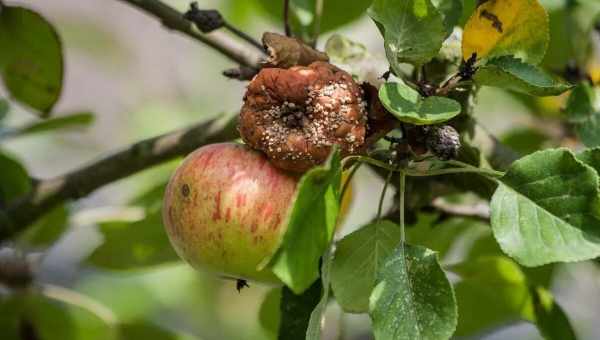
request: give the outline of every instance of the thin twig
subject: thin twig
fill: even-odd
[[[237,135],[237,123],[235,119],[214,119],[209,121],[136,143],[121,151],[115,153],[67,174],[53,178],[39,181],[28,195],[9,203],[6,209],[0,211],[0,242],[23,230],[38,218],[62,202],[83,197],[103,186],[174,158],[186,154],[203,145],[234,139]]]
[[[252,37],[226,21],[225,20],[223,26],[235,35],[241,38],[255,47],[260,50],[264,52],[264,47],[262,44]]]
[[[324,0],[315,0],[315,15],[313,41],[312,39],[311,45],[314,49],[316,47],[320,33],[321,27],[322,16],[323,14]]]
[[[185,34],[205,44],[218,51],[231,60],[241,65],[256,68],[260,68],[260,61],[263,56],[237,41],[229,37],[222,32],[215,32],[208,34],[204,34],[195,29],[190,21],[184,19],[183,14],[170,6],[158,0],[118,0],[140,9],[154,16],[160,20],[165,27]]]
[[[284,4],[283,15],[284,23],[285,35],[289,37],[293,36],[292,35],[291,28],[289,21],[289,10],[290,0],[284,0]]]

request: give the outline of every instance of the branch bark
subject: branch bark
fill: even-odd
[[[256,53],[254,48],[251,49],[226,35],[222,32],[217,31],[208,34],[204,34],[195,29],[190,21],[184,19],[183,14],[170,6],[158,0],[117,0],[128,4],[158,18],[165,27],[182,33],[213,48],[231,60],[243,66],[251,67],[256,69],[260,69],[260,61],[263,55]]]
[[[27,228],[30,224],[52,208],[65,201],[84,197],[100,187],[166,161],[186,154],[203,145],[237,138],[237,119],[215,119],[160,136],[138,142],[123,150],[115,153],[74,171],[61,176],[37,182],[29,194],[9,204],[7,208],[0,211],[0,242]]]

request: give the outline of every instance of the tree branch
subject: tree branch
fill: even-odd
[[[254,49],[250,49],[229,37],[221,32],[215,32],[208,34],[204,34],[196,30],[190,21],[184,19],[183,14],[170,6],[158,0],[118,0],[140,9],[158,18],[165,27],[185,34],[196,40],[201,42],[213,48],[231,60],[242,65],[259,69],[262,55],[254,52]]]
[[[136,143],[129,147],[67,174],[38,182],[29,194],[9,204],[5,210],[0,210],[0,242],[23,230],[38,218],[51,209],[64,201],[84,197],[100,187],[171,159],[188,153],[203,145],[237,138],[237,119],[214,119],[209,121]]]

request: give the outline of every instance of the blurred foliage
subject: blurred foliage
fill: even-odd
[[[163,197],[166,183],[162,183],[130,202],[135,207],[140,207],[143,211],[143,217],[135,222],[127,221],[116,221],[102,222],[99,226],[100,231],[105,238],[103,244],[92,253],[89,259],[90,263],[106,269],[138,269],[146,267],[175,261],[179,259],[172,247],[168,238],[163,229],[161,213]]]
[[[70,340],[82,339],[97,340],[108,340],[117,339],[117,332],[112,324],[86,309],[70,304],[65,303],[34,293],[19,293],[6,298],[0,297],[0,329],[2,329],[2,338],[8,340],[38,339],[43,340],[59,339]]]
[[[317,28],[322,32],[326,32],[355,20],[365,13],[366,8],[370,5],[370,1],[356,0],[329,0],[323,1],[322,15],[323,19],[318,19],[314,16],[316,1],[306,0],[290,0],[290,22],[293,32],[298,36],[310,41],[314,41]],[[281,23],[283,15],[283,1],[275,0],[251,0],[247,2],[257,3],[264,11],[270,20]]]
[[[58,117],[49,118],[44,120],[34,122],[21,127],[12,129],[8,128],[4,129],[0,128],[0,140],[4,139],[20,137],[46,132],[48,132],[59,129],[65,129],[80,128],[88,126],[92,124],[94,120],[94,114],[87,112],[77,113],[69,114]]]
[[[274,288],[269,290],[264,299],[261,305],[259,313],[259,320],[260,324],[267,334],[269,339],[276,339],[278,335],[278,330],[279,330],[281,314],[280,311],[280,305],[282,294],[282,288]]]
[[[7,89],[15,99],[41,112],[43,116],[49,114],[60,95],[62,89],[63,71],[63,59],[61,42],[57,33],[51,24],[39,14],[26,8],[5,6],[0,13],[0,50],[4,51],[0,56],[0,71]],[[16,40],[14,35],[19,35]]]
[[[524,127],[522,128],[515,128],[502,135],[500,139],[503,144],[522,155],[526,155],[544,148],[545,143],[550,142],[550,137],[542,131],[531,127]]]
[[[69,210],[65,204],[61,204],[51,210],[19,235],[18,239],[18,243],[26,247],[49,247],[60,238],[68,227]]]
[[[3,169],[0,172],[0,203],[4,204],[30,191],[31,189],[31,181],[25,168],[13,157],[0,150],[0,169]]]

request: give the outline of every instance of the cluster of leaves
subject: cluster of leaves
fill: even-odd
[[[437,224],[437,217],[416,212],[417,222],[407,227],[405,243],[400,239],[404,226],[383,219],[367,224],[334,243],[333,236],[339,209],[342,161],[335,151],[327,163],[308,172],[301,180],[286,233],[278,250],[258,267],[272,270],[287,287],[271,291],[262,306],[260,320],[274,336],[283,329],[285,338],[319,339],[323,313],[332,295],[345,312],[370,314],[376,339],[444,339],[475,334],[519,319],[534,323],[547,339],[575,339],[568,320],[547,289],[553,263],[588,260],[600,256],[600,151],[599,118],[593,83],[580,78],[567,99],[566,118],[588,149],[575,154],[565,148],[534,152],[514,162],[500,179],[484,177],[494,193],[491,199],[491,228],[469,219],[453,218]],[[538,0],[490,0],[475,8],[475,1],[429,0],[324,1],[320,21],[315,1],[290,0],[292,30],[307,41],[314,41],[319,30],[328,31],[360,16],[367,9],[382,35],[393,78],[380,87],[379,98],[387,110],[402,123],[408,125],[457,124],[463,115],[472,119],[467,103],[454,93],[421,91],[422,71],[439,62],[458,26],[464,26],[459,62],[465,63],[475,54],[472,77],[458,84],[457,89],[473,93],[473,87],[491,86],[533,96],[555,96],[570,90],[573,86],[543,71],[543,65],[556,65],[560,48],[550,43],[556,30]],[[53,27],[38,14],[22,7],[0,7],[0,51],[0,71],[12,101],[0,99],[0,139],[19,137],[36,132],[89,124],[93,118],[88,112],[37,121],[22,127],[4,127],[2,120],[16,102],[28,106],[46,118],[61,94],[63,71],[62,45]],[[103,339],[142,337],[146,334],[171,340],[180,337],[147,323],[121,323],[112,319],[110,313],[94,312],[58,298],[65,295],[43,290],[36,293],[28,292],[0,301],[0,309],[11,318],[0,318],[1,326],[16,337],[33,326],[43,337],[85,338],[92,333]],[[163,231],[160,210],[165,181],[130,202],[135,218],[123,213],[97,222],[105,241],[85,260],[89,264],[108,270],[138,269],[179,261]],[[24,247],[47,248],[63,234],[68,223],[68,207],[59,206],[18,237],[15,243]],[[13,157],[0,150],[0,206],[30,191],[32,181],[24,167]],[[350,63],[369,54],[360,45],[335,35],[327,44],[330,58]],[[461,262],[448,265],[440,261],[459,237],[476,232],[480,235]],[[255,3],[275,18],[281,18],[282,0]],[[444,58],[449,70],[457,71],[460,66]],[[452,284],[445,273],[452,272],[460,278]],[[445,163],[429,172],[448,170]],[[443,72],[442,81],[453,76],[448,72]],[[59,328],[70,334],[53,334]],[[523,153],[539,149],[536,144]],[[475,167],[487,164],[477,161]]]

